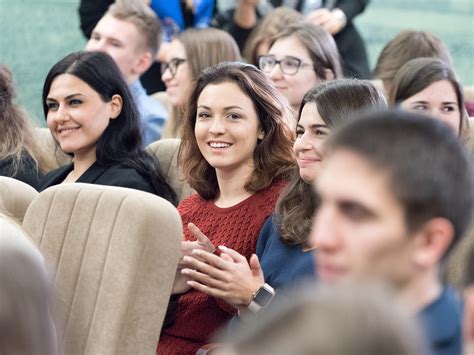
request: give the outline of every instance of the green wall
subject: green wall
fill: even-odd
[[[85,42],[80,31],[77,11],[79,0],[0,0],[0,61],[12,68],[20,102],[38,119],[39,124],[44,124],[41,105],[41,89],[44,78],[51,66],[59,59],[70,52],[83,49]],[[359,16],[356,22],[367,43],[371,66],[375,64],[376,59],[384,44],[402,29],[408,28],[431,31],[442,39],[450,48],[458,74],[465,85],[474,85],[474,0],[373,0],[363,15]]]

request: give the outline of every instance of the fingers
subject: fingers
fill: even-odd
[[[213,297],[222,298],[223,298],[225,293],[223,291],[198,282],[196,281],[191,280],[187,282],[188,285],[196,290],[207,294]]]
[[[229,270],[229,261],[222,258],[211,253],[197,249],[193,251],[191,258],[190,256],[184,259],[196,269],[202,265],[208,265],[217,269],[226,271]],[[196,264],[197,260],[200,264],[198,265]]]
[[[206,250],[212,252],[216,249],[212,243],[207,236],[203,234],[197,226],[192,223],[188,223],[188,228],[191,233],[196,237],[198,243]]]
[[[242,255],[236,251],[227,247],[223,246],[219,246],[218,248],[223,252],[230,256],[234,261],[235,262],[246,262],[246,258]]]

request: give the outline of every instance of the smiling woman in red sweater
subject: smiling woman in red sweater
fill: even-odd
[[[293,166],[292,145],[291,114],[285,100],[273,87],[265,75],[253,66],[239,63],[227,62],[203,71],[192,91],[183,129],[183,136],[179,154],[179,162],[188,182],[198,193],[181,202],[178,208],[183,221],[185,239],[182,244],[182,256],[177,271],[173,293],[180,294],[178,307],[173,323],[163,329],[158,348],[159,354],[184,353],[193,353],[208,341],[217,328],[223,325],[236,313],[236,309],[225,302],[193,289],[188,284],[189,279],[180,271],[187,266],[187,257],[195,248],[214,251],[216,246],[224,245],[236,250],[248,259],[255,252],[257,238],[264,222],[271,214],[279,194]]]

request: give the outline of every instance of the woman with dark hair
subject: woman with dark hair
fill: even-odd
[[[313,216],[317,209],[317,201],[312,190],[312,184],[319,174],[324,157],[323,144],[332,131],[345,124],[360,112],[371,109],[386,108],[385,98],[370,82],[353,79],[340,79],[321,83],[310,90],[304,97],[299,111],[295,142],[293,148],[298,164],[287,187],[283,191],[277,203],[276,213],[268,219],[262,229],[257,242],[257,255],[253,255],[248,262],[246,257],[226,246],[221,248],[220,258],[210,253],[198,252],[197,257],[188,260],[189,267],[182,271],[192,279],[190,283],[193,288],[226,301],[243,312],[248,310],[255,312],[267,303],[260,300],[258,295],[263,292],[270,299],[276,288],[293,286],[304,278],[314,275],[313,257],[308,242]]]
[[[181,269],[188,267],[188,260],[195,250],[214,252],[217,245],[226,245],[248,258],[255,252],[255,246],[261,227],[272,212],[279,194],[294,165],[291,149],[293,135],[287,123],[291,113],[286,101],[274,88],[266,76],[252,65],[233,62],[226,62],[205,70],[194,85],[185,116],[182,141],[178,157],[179,164],[187,181],[198,193],[182,201],[178,207],[183,223],[185,240],[182,244],[182,257],[179,263],[173,290],[172,302],[180,295],[173,323],[163,329],[158,348],[159,354],[180,353],[193,353],[210,339],[215,330],[226,323],[236,312],[235,308],[223,301],[192,289],[187,275],[181,273]]]
[[[0,64],[0,176],[5,176],[14,178],[24,182],[37,189],[41,178],[44,172],[54,169],[54,159],[48,155],[46,150],[42,145],[38,143],[39,139],[36,137],[34,126],[27,114],[21,107],[15,104],[15,98],[16,96],[11,73],[6,66]]]
[[[271,39],[270,48],[267,55],[260,56],[258,62],[260,69],[268,75],[276,87],[285,97],[293,108],[297,111],[306,92],[318,83],[327,80],[343,78],[339,55],[335,41],[329,33],[320,27],[309,22],[302,22],[289,25]]]
[[[468,135],[469,124],[468,117],[464,104],[464,97],[462,89],[454,71],[451,66],[441,59],[433,58],[416,58],[403,65],[395,76],[392,83],[388,97],[390,105],[399,105],[403,108],[412,111],[419,112],[421,111],[448,124],[461,139],[466,142]]]
[[[132,188],[156,194],[174,203],[176,199],[174,192],[161,175],[158,162],[142,149],[142,140],[138,113],[130,93],[115,63],[109,55],[101,52],[76,52],[67,56],[54,65],[47,75],[43,89],[43,108],[49,129],[63,151],[73,156],[73,163],[54,170],[45,177],[42,184],[42,189],[65,182],[83,182]]]

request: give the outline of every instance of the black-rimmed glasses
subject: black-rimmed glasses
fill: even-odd
[[[266,73],[270,73],[276,65],[279,65],[281,70],[284,74],[291,75],[295,75],[301,67],[307,66],[311,66],[311,64],[303,64],[300,59],[295,57],[287,56],[280,60],[277,60],[274,56],[268,55],[263,55],[258,57],[258,63],[259,67],[262,71]]]
[[[161,73],[162,75],[167,71],[165,70],[169,69],[171,76],[174,77],[180,64],[186,62],[186,59],[178,58],[174,58],[169,61],[170,62],[162,63],[161,64]]]

